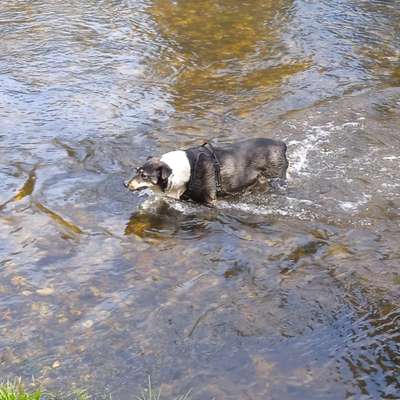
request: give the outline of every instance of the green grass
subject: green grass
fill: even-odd
[[[89,395],[86,390],[75,390],[70,393],[62,393],[56,394],[47,392],[40,389],[33,389],[32,391],[28,391],[24,386],[20,378],[16,380],[0,383],[0,400],[91,400],[92,396]],[[131,400],[164,400],[161,396],[161,389],[155,389],[152,385],[151,379],[149,375],[147,387],[142,390],[140,396],[136,396]],[[190,395],[190,390],[186,394],[179,396],[172,400],[191,400]],[[103,398],[108,400],[112,400],[112,396],[110,395]]]
[[[75,390],[70,393],[60,393],[58,394],[46,392],[40,389],[35,390],[30,392],[26,390],[23,384],[20,379],[12,381],[7,381],[3,383],[0,383],[0,400],[90,400],[91,396],[84,390]]]
[[[135,397],[135,400],[161,400],[161,389],[157,390],[152,387],[151,378],[149,375],[148,380],[148,386],[144,389],[142,391],[141,395]],[[190,389],[186,394],[175,398],[175,400],[190,400],[190,391],[191,393]]]
[[[87,393],[87,391],[83,389],[83,390],[76,389],[69,393],[56,393],[58,394],[50,393],[44,393],[42,400],[91,400],[91,396]],[[105,396],[104,400],[108,399],[111,400],[111,396],[107,398]]]
[[[38,389],[33,392],[29,393],[26,391],[23,385],[19,379],[14,381],[8,381],[4,383],[0,384],[0,400],[42,400],[43,393]]]

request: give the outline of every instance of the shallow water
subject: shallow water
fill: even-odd
[[[112,392],[114,399],[131,399],[147,381],[148,374],[166,397],[192,390],[193,399],[287,399],[400,398],[399,268],[400,178],[400,4],[394,0],[273,1],[195,0],[23,2],[4,0],[0,4],[0,224],[0,377],[33,377],[51,388],[87,387],[92,393]],[[222,201],[214,208],[127,193],[121,184],[147,156],[202,143],[205,138],[222,144],[250,137],[272,137],[287,141],[290,165],[288,187]]]

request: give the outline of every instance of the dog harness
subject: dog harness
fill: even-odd
[[[195,148],[186,150],[191,166],[192,171],[190,179],[187,185],[187,189],[184,195],[189,196],[194,191],[196,186],[194,182],[196,177],[197,166],[201,157],[205,155],[211,158],[213,164],[215,176],[215,180],[216,194],[219,195],[225,194],[222,188],[221,169],[221,165],[213,147],[210,143],[206,142],[202,146]]]
[[[216,190],[217,194],[221,194],[223,193],[221,181],[221,176],[220,172],[221,168],[220,167],[220,163],[213,147],[210,143],[206,142],[201,146],[205,149],[206,149],[211,156],[213,163],[215,172],[215,176]]]

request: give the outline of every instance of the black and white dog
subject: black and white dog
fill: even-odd
[[[261,180],[278,178],[282,180],[286,179],[286,172],[288,165],[285,142],[263,138],[256,138],[220,147],[215,147],[208,143],[185,150],[179,150],[166,153],[159,158],[150,157],[141,167],[137,168],[137,174],[123,185],[132,191],[136,191],[149,188],[163,192],[167,195],[176,199],[189,199],[203,203],[212,203],[219,197],[237,193],[255,185]]]

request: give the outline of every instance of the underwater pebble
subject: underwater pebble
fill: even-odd
[[[93,326],[94,322],[91,320],[88,320],[84,321],[82,325],[83,325],[83,327],[87,328],[91,328]]]
[[[53,294],[55,289],[47,287],[49,288],[44,288],[36,290],[36,293],[43,296],[47,296]]]
[[[27,284],[27,282],[25,278],[21,276],[16,276],[11,279],[11,283],[16,286],[26,286]]]
[[[329,246],[328,253],[327,251],[328,256],[332,256],[339,259],[348,257],[351,253],[347,246],[343,245],[344,244],[336,243],[338,244],[333,244]]]

